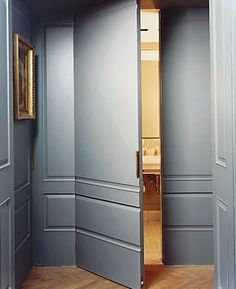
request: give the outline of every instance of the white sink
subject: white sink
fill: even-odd
[[[143,164],[160,164],[160,156],[148,156],[144,155],[143,158]]]
[[[143,173],[146,174],[152,174],[159,175],[160,173],[160,163],[161,159],[160,156],[148,156],[144,155],[143,158]]]

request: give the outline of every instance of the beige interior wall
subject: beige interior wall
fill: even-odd
[[[142,60],[142,123],[143,137],[160,137],[160,90],[159,69],[159,61],[150,61]]]

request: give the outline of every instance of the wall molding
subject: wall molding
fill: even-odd
[[[10,197],[8,198],[2,202],[0,203],[0,207],[2,207],[6,205],[7,206],[9,206],[11,199]]]
[[[74,193],[70,194],[64,194],[66,193],[62,194],[44,194],[43,203],[43,231],[46,232],[74,232],[75,230],[76,209],[75,200],[76,198]],[[49,224],[49,211],[50,213],[49,206],[49,200],[53,199],[56,201],[61,200],[65,201],[72,200],[73,204],[72,205],[73,210],[74,208],[74,212],[72,212],[73,224],[69,225],[68,224],[64,225],[53,225]],[[54,216],[62,213],[58,211],[57,207],[56,210],[54,206]],[[63,212],[69,214],[71,213],[71,208],[65,207],[64,210],[67,209],[67,212]],[[51,210],[53,210],[53,207],[51,207]],[[59,223],[61,222],[57,221],[55,221]],[[69,216],[70,220],[71,216]],[[59,215],[58,218],[60,218]],[[68,214],[67,217],[68,219]]]
[[[215,163],[223,168],[227,168],[227,116],[226,112],[227,106],[226,100],[232,93],[232,67],[225,64],[232,63],[231,51],[232,47],[232,41],[231,36],[227,38],[228,34],[226,31],[221,31],[216,33],[216,25],[212,25],[211,30],[212,35],[211,38],[212,43],[211,47],[212,57],[211,55],[212,67],[212,75],[211,79],[212,83],[213,106],[214,110],[213,114],[215,126],[214,129],[215,153]],[[224,23],[229,20],[225,13],[221,13],[221,19],[218,20],[223,24],[227,26],[227,23]],[[216,15],[212,15],[212,21],[216,24]],[[216,59],[223,59],[219,67],[217,63]],[[224,3],[220,3],[223,10],[225,10]],[[220,72],[215,72],[218,68]],[[225,53],[227,51],[230,53]]]
[[[212,194],[213,189],[212,188],[212,175],[205,174],[202,175],[169,175],[163,176],[164,195],[171,194]]]
[[[7,102],[7,134],[6,138],[8,143],[7,144],[7,158],[2,160],[0,160],[0,170],[2,170],[10,166],[11,164],[11,136],[10,127],[12,114],[11,113],[11,100],[10,77],[11,73],[10,63],[11,65],[10,56],[10,38],[11,36],[9,27],[10,23],[9,14],[9,0],[4,0],[5,5],[6,9],[5,11],[6,15],[6,43],[6,48],[7,68],[6,66],[7,82],[6,84],[7,88],[7,92],[6,96]]]
[[[46,50],[47,41],[46,39],[47,29],[54,28],[66,28],[73,27],[73,23],[69,22],[58,23],[56,22],[48,23],[44,23],[41,25],[42,33],[42,65],[41,63],[42,69],[42,92],[43,90],[42,105],[43,109],[42,116],[42,147],[43,173],[43,177],[42,181],[45,182],[67,182],[74,181],[75,177],[74,175],[57,176],[57,175],[52,176],[51,174],[49,177],[48,168],[48,160],[47,155],[48,157],[47,142],[48,142],[47,135],[47,121],[48,123],[47,114],[47,65],[46,61],[47,57],[47,48]]]
[[[75,189],[76,195],[80,196],[93,198],[98,200],[111,202],[130,206],[135,207],[140,207],[140,197],[141,199],[140,187],[133,186],[129,186],[122,184],[102,181],[98,180],[82,178],[78,177],[75,181]]]
[[[30,197],[27,197],[19,208],[15,211],[15,215],[25,208],[27,205],[28,211],[28,220],[29,220],[28,224],[28,228],[27,233],[20,243],[19,243],[17,247],[15,247],[15,254],[21,249],[31,236],[31,221],[30,223],[31,217],[30,219],[31,211],[31,201]]]
[[[16,190],[15,188],[15,194],[19,193],[20,192],[30,186],[32,184],[28,181],[26,181],[23,185],[19,186]]]
[[[21,184],[17,187],[16,187],[14,191],[15,193],[16,194],[23,190],[29,186],[31,185],[31,153],[29,149],[28,154],[28,159],[27,166],[28,164],[27,173],[27,180],[22,184]]]
[[[191,226],[184,226],[181,225],[177,226],[164,226],[164,231],[182,231],[180,232],[189,231],[204,231],[202,232],[208,231],[212,231],[213,233],[214,229],[212,224],[212,226],[197,226],[199,225]]]
[[[55,177],[51,177],[49,178],[45,178],[41,181],[44,182],[75,182],[75,178],[74,177],[70,178],[64,177],[65,178],[61,177],[57,177],[53,178]]]
[[[222,273],[225,273],[225,277],[227,284],[229,284],[229,275],[230,261],[229,257],[228,228],[228,205],[220,198],[216,196],[216,229],[217,227],[216,234],[216,242],[215,246],[217,262],[217,277],[218,281],[217,284],[221,286],[222,282],[221,279]],[[224,225],[223,227],[219,224],[221,223],[220,216],[220,210],[224,215]],[[222,259],[222,255],[221,251],[223,247],[224,249],[224,257],[226,258],[226,262],[222,262],[221,257]],[[225,236],[225,242],[221,242],[222,238],[222,235]],[[224,268],[221,268],[221,264],[224,264]],[[224,228],[224,232],[220,231]],[[227,286],[228,289],[228,285]]]
[[[114,189],[118,190],[131,192],[135,193],[139,193],[140,191],[140,187],[136,186],[125,185],[123,184],[111,182],[105,181],[104,180],[90,179],[82,177],[77,176],[75,180],[76,183],[79,183],[94,186],[102,187],[110,189]]]
[[[77,233],[93,238],[97,239],[104,242],[110,243],[110,244],[118,246],[129,250],[137,252],[141,252],[141,247],[128,243],[109,237],[99,234],[97,234],[93,232],[88,231],[77,227],[76,229],[76,233]]]
[[[164,181],[212,181],[212,175],[205,174],[197,175],[193,175],[189,174],[191,175],[164,175],[163,178]]]

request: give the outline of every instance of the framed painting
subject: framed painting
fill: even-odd
[[[29,42],[25,40],[18,34],[14,34],[14,115],[16,120],[36,119],[35,106],[35,50],[33,46]]]

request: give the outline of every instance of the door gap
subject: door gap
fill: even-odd
[[[141,11],[141,64],[142,96],[142,155],[143,165],[142,169],[143,175],[144,193],[143,197],[144,219],[144,265],[159,265],[163,263],[162,244],[162,207],[161,174],[161,103],[160,74],[159,31],[159,9],[146,9]]]

